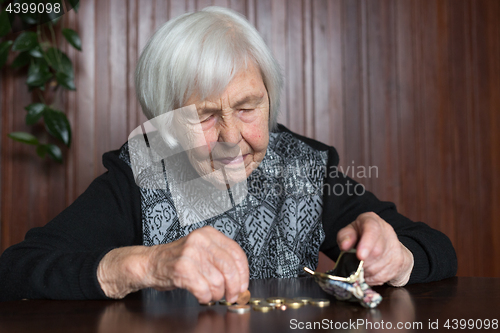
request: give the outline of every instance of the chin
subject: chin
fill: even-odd
[[[225,169],[224,172],[221,169],[201,177],[206,181],[210,183],[219,190],[226,190],[235,186],[240,183],[244,182],[247,178],[246,174],[243,169],[237,170]]]
[[[255,169],[259,166],[260,162],[256,162],[252,161],[247,165],[245,169],[246,173],[246,177],[248,178]]]

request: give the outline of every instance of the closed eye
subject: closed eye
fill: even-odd
[[[199,121],[202,123],[204,123],[210,120],[215,116],[211,115],[209,117],[205,118],[206,119]]]

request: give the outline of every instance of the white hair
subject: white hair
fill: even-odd
[[[143,50],[137,65],[135,77],[136,93],[144,114],[150,120],[169,111],[183,107],[185,102],[195,93],[203,100],[209,97],[220,95],[238,71],[247,68],[248,61],[253,61],[259,68],[270,99],[269,130],[276,129],[283,79],[279,65],[255,28],[240,14],[227,8],[212,6],[195,13],[187,13],[169,21],[156,31]],[[164,138],[171,147],[177,146],[177,140],[167,133]],[[165,114],[164,121],[172,118]]]

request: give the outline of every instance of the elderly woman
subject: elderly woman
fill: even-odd
[[[335,260],[341,250],[356,248],[358,258],[365,261],[365,279],[371,285],[389,284],[395,286],[441,279],[456,274],[456,259],[454,249],[446,236],[422,223],[414,223],[398,213],[393,204],[379,201],[371,193],[354,189],[356,182],[336,172],[339,158],[334,148],[295,134],[277,123],[282,78],[278,65],[256,30],[242,16],[228,9],[210,7],[196,13],[186,14],[168,22],[156,32],[143,51],[136,71],[136,91],[143,110],[150,121],[138,128],[120,150],[106,153],[102,160],[108,171],[96,179],[74,203],[44,227],[29,231],[24,241],[6,250],[0,260],[0,299],[41,298],[71,299],[122,298],[129,293],[148,287],[163,290],[186,287],[201,303],[224,297],[232,303],[248,286],[249,278],[286,278],[300,275],[304,266],[316,268],[319,250]]]

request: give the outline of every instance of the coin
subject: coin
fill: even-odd
[[[309,302],[313,299],[309,297],[296,297],[294,298],[293,299],[293,300],[302,302],[302,303],[306,304],[311,303]]]
[[[274,308],[280,307],[278,306],[282,303],[270,302],[266,301],[262,301],[262,302],[257,305],[261,305],[270,306]]]
[[[277,303],[273,303],[265,302],[261,302],[263,303],[259,303],[259,305],[271,306],[271,307],[275,308],[279,306],[281,304]]]
[[[211,306],[215,305],[215,302],[213,301],[211,301],[207,303],[200,303],[200,305],[207,306]]]
[[[230,305],[232,306],[228,306],[228,311],[237,313],[241,314],[250,311],[250,309],[251,309],[249,305]]]
[[[219,301],[219,304],[227,306],[229,306],[233,305],[233,303],[226,301],[228,300],[223,299]]]
[[[238,296],[238,298],[236,302],[237,304],[242,305],[247,304],[250,298],[251,298],[251,294],[249,290],[246,290]]]
[[[250,298],[249,301],[249,303],[253,305],[258,304],[265,301],[263,298]]]
[[[330,301],[327,299],[312,299],[310,302],[311,305],[319,307],[325,307],[330,305]]]
[[[259,304],[253,305],[253,309],[256,311],[263,312],[268,312],[274,309],[274,307],[270,305],[260,303],[262,304]]]
[[[285,303],[285,300],[287,300],[283,297],[270,297],[265,300],[269,303],[273,303],[280,304]]]
[[[291,301],[284,302],[286,306],[293,309],[297,309],[303,306],[304,304],[303,302],[294,300],[291,300]]]

